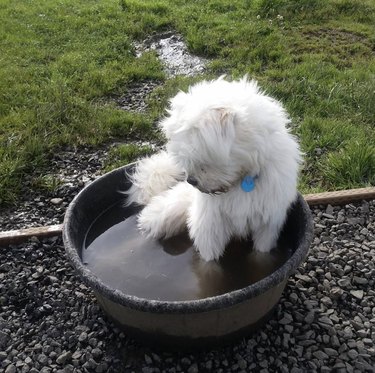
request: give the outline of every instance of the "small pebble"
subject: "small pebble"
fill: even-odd
[[[194,364],[190,366],[188,370],[188,373],[198,373],[199,371],[197,364]]]
[[[324,360],[328,358],[328,355],[322,351],[316,351],[313,353],[313,357],[314,356],[320,360]]]
[[[88,336],[86,332],[82,332],[79,336],[78,339],[80,342],[83,342],[87,340]]]
[[[362,299],[364,294],[363,290],[351,290],[350,293],[352,295],[356,298],[358,299]]]
[[[67,352],[65,352],[58,356],[58,358],[56,360],[57,363],[61,365],[65,364],[67,361],[71,359],[72,355],[73,354],[69,351]]]
[[[58,205],[62,204],[63,200],[62,198],[53,198],[49,201],[54,205]]]
[[[44,354],[40,354],[37,359],[40,364],[45,365],[48,363],[48,357]]]
[[[17,371],[17,369],[15,365],[11,364],[10,365],[9,364],[5,370],[5,373],[16,373]]]

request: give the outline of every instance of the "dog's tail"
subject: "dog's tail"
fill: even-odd
[[[176,164],[173,159],[165,150],[150,157],[140,160],[137,164],[133,173],[128,176],[132,183],[132,185],[125,193],[128,197],[125,205],[129,205],[133,203],[140,205],[147,205],[152,198],[171,188],[179,182],[185,180],[185,174]]]

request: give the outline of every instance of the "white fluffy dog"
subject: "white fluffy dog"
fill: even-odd
[[[191,87],[187,93],[179,92],[170,102],[169,116],[159,123],[167,139],[166,150],[139,162],[132,177],[133,184],[128,192],[128,202],[145,205],[138,218],[139,227],[147,236],[157,239],[170,237],[179,233],[187,227],[190,236],[202,258],[207,261],[219,259],[231,237],[244,238],[252,236],[255,249],[261,252],[269,252],[275,245],[289,207],[296,197],[296,186],[301,156],[297,142],[287,129],[289,119],[281,104],[260,91],[255,81],[248,81],[246,77],[238,81],[228,82],[222,77],[213,81],[204,81]]]

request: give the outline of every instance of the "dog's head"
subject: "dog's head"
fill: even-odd
[[[234,185],[238,184],[244,176],[250,174],[254,176],[259,173],[266,150],[267,136],[272,126],[263,118],[275,116],[275,109],[269,106],[276,106],[276,116],[281,115],[283,121],[287,120],[280,105],[275,101],[260,93],[255,82],[250,82],[245,79],[234,82],[227,82],[221,78],[211,82],[203,82],[191,87],[187,93],[180,92],[172,99],[168,117],[161,122],[161,126],[168,140],[167,149],[186,172],[188,182],[204,193],[216,193],[225,192]]]

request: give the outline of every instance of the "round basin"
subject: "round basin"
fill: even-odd
[[[85,264],[85,251],[88,241],[94,241],[95,237],[90,237],[92,228],[100,218],[114,206],[122,205],[123,215],[118,217],[118,221],[123,221],[125,216],[131,216],[139,210],[133,206],[123,208],[126,196],[120,192],[130,188],[130,182],[125,175],[131,171],[135,164],[131,164],[115,170],[102,176],[86,187],[77,195],[68,208],[64,221],[63,236],[67,256],[85,284],[91,288],[105,313],[131,336],[146,344],[175,349],[225,344],[237,338],[245,336],[257,329],[268,319],[281,296],[289,277],[304,259],[308,252],[313,236],[313,228],[310,210],[300,193],[289,211],[287,219],[279,238],[278,246],[289,252],[284,261],[270,273],[247,286],[198,299],[159,299],[126,291],[107,281]],[[186,249],[172,255],[157,256],[158,260],[173,263],[184,255],[189,255],[194,258],[193,250]],[[105,253],[105,246],[100,250]],[[230,257],[229,249],[226,255]]]

